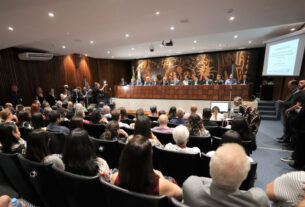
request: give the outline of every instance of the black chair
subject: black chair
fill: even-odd
[[[59,123],[60,126],[64,126],[68,128],[69,130],[70,128],[70,121],[62,121]]]
[[[222,127],[223,125],[223,121],[215,121],[219,127]]]
[[[24,140],[27,140],[28,134],[34,130],[32,129],[31,129],[24,127],[19,127],[19,129],[21,136]]]
[[[212,139],[212,150],[215,150],[219,147],[220,143],[220,142],[222,138],[220,137],[213,136]]]
[[[223,127],[215,126],[217,127],[213,126],[208,126],[204,127],[210,132],[211,136],[214,136],[221,137],[223,134],[224,133],[229,129],[227,129]]]
[[[104,194],[102,186],[99,180],[99,176],[90,177],[78,175],[67,172],[60,170],[53,165],[52,167],[57,181],[64,193],[64,195],[70,207],[98,206],[106,206],[105,199],[106,195]]]
[[[200,162],[200,175],[204,177],[210,177],[209,166],[210,160],[211,158],[204,153],[201,153]]]
[[[159,123],[157,122],[151,122],[151,128],[158,127],[159,125]]]
[[[188,147],[197,147],[199,148],[201,152],[205,152],[205,153],[211,150],[212,146],[211,145],[211,137],[194,136],[190,136],[189,138],[189,142],[187,144]]]
[[[68,135],[63,134],[65,133],[56,132],[52,132],[48,131],[48,133],[50,137],[50,141],[49,145],[50,153],[53,154],[61,154],[63,151],[64,146],[66,139]]]
[[[135,115],[131,114],[127,114],[127,117],[132,120],[135,118]]]
[[[18,159],[17,154],[12,154],[0,153],[0,166],[1,170],[7,179],[10,184],[16,191],[19,195],[21,197],[31,203],[35,205],[41,206],[42,203],[39,197],[26,176],[23,172],[23,169],[22,169]]]
[[[92,143],[97,157],[100,157],[107,161],[107,165],[108,164],[110,168],[117,168],[118,166],[118,162],[120,153],[119,148],[118,141],[98,139],[90,137],[90,139]]]
[[[131,119],[125,119],[120,121],[123,123],[125,123],[129,125],[132,123],[136,122],[135,121]]]
[[[148,116],[152,122],[154,121],[158,121],[158,118],[160,117],[156,116]]]
[[[104,194],[106,198],[107,205],[117,207],[117,206],[122,207],[168,207],[169,205],[169,199],[165,196],[158,196],[148,195],[130,191],[111,184],[105,181],[101,178],[100,180],[103,186],[104,191],[105,193]]]
[[[129,136],[134,134],[134,129],[130,128],[122,127],[122,128]]]
[[[86,115],[84,119],[90,121],[91,121],[91,115]]]
[[[247,155],[250,156],[248,155],[252,154],[252,141],[248,140],[250,141],[242,141],[241,143],[244,148]]]
[[[167,126],[171,128],[174,128],[178,126],[178,125],[170,123],[168,123]]]
[[[189,176],[194,175],[200,175],[200,154],[190,154],[184,153],[165,150],[160,148],[156,147],[154,153],[156,153],[158,169],[159,170],[166,176],[170,176],[176,179],[177,182],[181,187],[183,183]]]
[[[2,171],[0,167],[0,195],[7,195],[11,197],[12,198],[16,198],[20,197],[19,195],[10,183],[8,179]]]
[[[119,140],[118,143],[118,148],[120,153],[120,155],[122,151],[126,145],[126,142],[123,142]]]
[[[248,190],[253,187],[254,187],[255,180],[256,178],[257,162],[251,162],[250,169],[250,170],[246,179],[244,180],[239,189],[242,190]]]
[[[37,194],[42,201],[42,202],[45,207],[49,207],[68,206],[68,205],[64,197],[62,189],[59,186],[55,179],[52,167],[52,164],[45,164],[28,160],[25,158],[20,154],[18,156],[20,164],[23,169],[25,174],[29,180],[31,184],[35,190]]]
[[[171,204],[171,206],[174,207],[190,207],[188,206],[187,205],[182,203],[173,197],[170,198]]]
[[[169,143],[171,143],[175,144],[175,140],[174,142],[172,133],[165,133],[157,132],[153,132],[153,133],[163,145],[165,145]]]
[[[88,133],[89,135],[95,138],[99,138],[101,135],[101,134],[105,132],[105,125],[103,124],[91,124],[83,123],[84,130],[85,129]]]

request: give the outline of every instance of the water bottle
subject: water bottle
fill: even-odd
[[[12,198],[11,201],[11,207],[22,207],[22,206],[21,202],[17,199],[16,198]]]

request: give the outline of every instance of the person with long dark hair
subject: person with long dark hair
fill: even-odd
[[[141,135],[145,137],[150,141],[153,146],[158,146],[163,147],[163,146],[159,140],[157,138],[151,131],[151,121],[149,117],[147,116],[138,116],[136,122],[135,121],[134,135],[129,136],[127,140],[128,141],[132,139],[135,135]]]
[[[119,173],[114,173],[111,179],[111,182],[116,185],[129,190],[141,193],[144,193],[152,195],[165,195],[169,197],[175,197],[180,199],[182,196],[182,191],[180,187],[164,178],[161,172],[153,170],[152,152],[152,146],[147,138],[141,135],[136,135],[124,148],[121,154],[119,164]]]
[[[28,135],[27,140],[27,145],[25,157],[26,158],[32,161],[46,163],[50,163],[54,164],[57,168],[62,169],[64,169],[64,165],[61,159],[61,156],[56,154],[51,154],[49,150],[49,146],[50,138],[47,132],[43,130],[39,129],[33,131]]]
[[[203,122],[199,115],[197,114],[193,114],[187,119],[186,126],[191,134],[189,135],[196,136],[210,136],[210,134],[208,130],[206,130],[203,124]]]
[[[119,128],[119,125],[117,121],[110,121],[106,126],[105,134],[104,132],[101,136],[101,138],[102,138],[106,140],[117,140],[120,134],[121,135],[122,135],[127,138],[128,136],[128,134],[123,130]]]
[[[32,114],[31,119],[31,125],[32,125],[34,129],[40,129],[44,126],[44,122],[43,115],[40,112]]]
[[[108,176],[110,171],[107,162],[101,158],[97,157],[94,152],[92,144],[90,141],[87,131],[77,128],[72,130],[70,134],[67,138],[65,144],[63,152],[63,161],[65,165],[65,170],[69,172],[81,175],[90,176],[94,176],[98,174],[104,176]]]
[[[173,106],[169,109],[168,116],[168,118],[171,119],[176,118],[176,108],[177,107]]]
[[[21,138],[20,133],[18,128],[15,124],[9,123],[2,123],[4,124],[0,124],[0,141],[2,146],[0,151],[4,153],[23,153],[26,147],[26,142]]]

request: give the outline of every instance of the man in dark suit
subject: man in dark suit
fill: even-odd
[[[214,82],[210,79],[209,75],[205,75],[203,80],[201,81],[203,85],[210,85]]]
[[[167,82],[167,77],[165,75],[162,80],[161,85],[166,86],[164,85],[169,85],[168,80]]]
[[[97,82],[95,82],[93,89],[93,96],[96,104],[99,104],[102,100],[104,96],[104,89],[105,85],[101,88],[100,89],[100,84]]]
[[[18,88],[17,85],[12,85],[11,88],[10,98],[10,102],[12,103],[14,107],[19,104],[22,104],[23,103],[23,99],[22,98],[19,94],[18,92]]]
[[[144,81],[144,86],[151,86],[152,84],[152,82],[149,76],[147,76],[145,82]]]
[[[216,126],[217,128],[218,124],[214,121],[211,121],[210,119],[212,115],[211,109],[209,108],[204,108],[202,113],[202,117],[204,125],[205,126]]]
[[[200,85],[201,84],[200,81],[199,81],[197,76],[194,76],[192,80],[189,81],[189,84],[192,85]]]
[[[81,87],[78,86],[76,89],[72,90],[71,94],[71,98],[73,103],[78,103],[83,100],[84,100],[83,94],[81,92]]]
[[[128,84],[127,83],[124,79],[123,76],[121,79],[120,86],[124,86]]]
[[[244,85],[249,83],[247,79],[247,74],[243,74],[243,78],[239,81],[239,84],[244,84]]]

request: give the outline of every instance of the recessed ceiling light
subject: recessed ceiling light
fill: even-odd
[[[295,28],[291,28],[290,31],[295,31]]]
[[[115,56],[112,56],[113,59]]]
[[[136,48],[131,48],[132,51],[136,50],[134,49]]]
[[[160,45],[161,49],[163,46],[161,43]]]
[[[108,54],[110,54],[110,51],[107,51]]]
[[[9,31],[14,31],[14,28],[10,26],[8,28]]]
[[[87,57],[88,55],[86,52],[85,56]]]
[[[124,35],[126,36],[124,37],[129,38],[129,34],[128,33]]]
[[[176,27],[172,26],[171,25],[170,30],[174,31],[172,30],[175,30],[175,28]]]
[[[91,39],[90,44],[94,44],[94,41],[92,40]]]
[[[196,44],[197,42],[197,40],[195,40],[192,42]]]
[[[237,37],[238,39],[238,35],[234,35],[235,40]]]
[[[219,44],[218,46],[221,47],[223,45]]]
[[[49,17],[53,18],[54,17],[54,13],[53,12],[49,12],[48,15]]]
[[[236,17],[232,16],[228,19],[231,21],[235,20],[235,18]]]
[[[248,44],[251,44],[253,42],[250,40],[249,39]]]
[[[155,14],[155,15],[159,15],[160,13],[160,11],[156,11]]]
[[[63,47],[61,48],[66,49],[66,46],[64,45],[61,46]]]
[[[193,47],[192,47],[193,50],[197,48]]]

